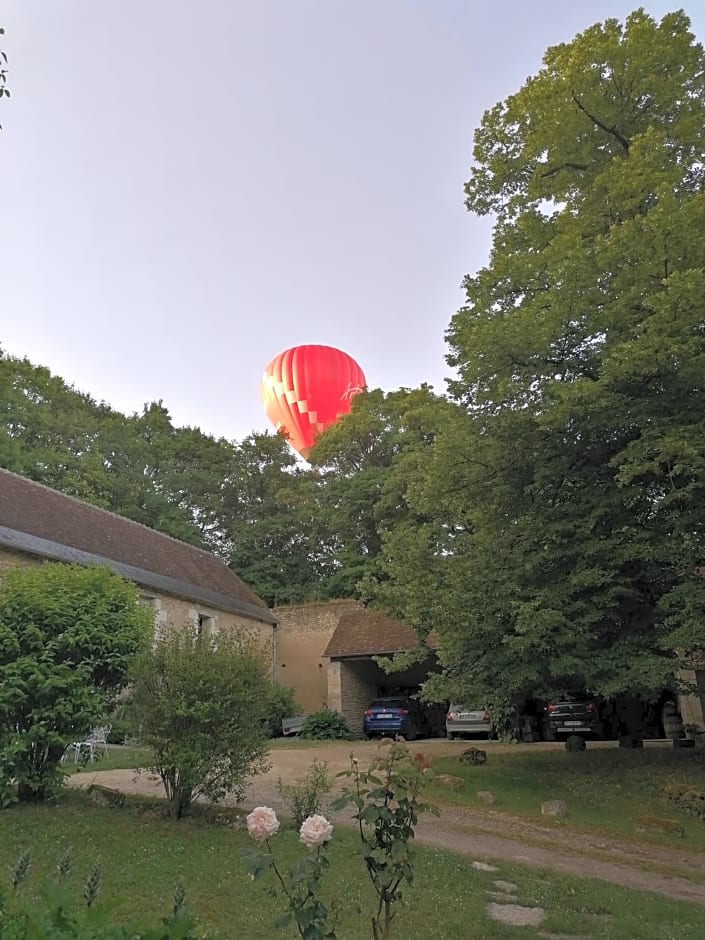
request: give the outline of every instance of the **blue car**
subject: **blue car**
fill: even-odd
[[[363,723],[363,731],[366,737],[370,738],[376,735],[385,736],[402,735],[407,741],[413,741],[419,732],[426,731],[428,723],[420,705],[413,700],[402,696],[379,697],[372,701],[364,712]]]

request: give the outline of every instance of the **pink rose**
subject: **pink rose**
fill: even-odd
[[[303,823],[300,829],[300,841],[310,847],[316,847],[321,845],[332,838],[333,827],[323,815],[311,815]]]
[[[249,835],[256,841],[261,842],[266,840],[278,830],[280,825],[274,810],[270,808],[261,806],[255,808],[246,818],[247,826]]]

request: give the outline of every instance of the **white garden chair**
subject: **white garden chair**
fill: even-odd
[[[94,728],[85,740],[73,742],[68,746],[62,758],[62,762],[66,759],[69,753],[73,750],[74,762],[78,763],[81,757],[81,754],[84,749],[88,752],[91,763],[94,762],[96,749],[102,749],[105,755],[108,755],[107,741],[112,727],[112,724]]]

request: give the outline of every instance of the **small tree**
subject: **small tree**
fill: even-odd
[[[40,566],[15,569],[5,573],[0,595],[0,803],[43,800],[61,785],[60,759],[68,743],[87,732],[100,719],[113,695],[125,684],[130,663],[147,638],[152,615],[140,605],[136,587],[102,567],[86,567],[49,563]]]
[[[7,65],[7,56],[4,51],[0,50],[0,98],[4,97],[10,97],[10,90],[6,87]],[[0,35],[4,35],[4,28],[0,27]],[[1,130],[2,125],[0,125]]]
[[[142,742],[155,750],[154,770],[162,780],[172,815],[180,819],[199,795],[217,803],[230,791],[242,797],[246,777],[266,771],[267,731],[271,689],[263,652],[253,636],[243,632],[215,638],[207,635],[195,636],[192,629],[184,628],[171,632],[137,660],[132,698],[135,715],[142,729]]]

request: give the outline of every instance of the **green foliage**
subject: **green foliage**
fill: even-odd
[[[149,651],[142,654],[135,667],[132,694],[134,714],[140,725],[142,743],[154,750],[154,770],[162,780],[172,815],[179,819],[199,796],[218,803],[228,792],[242,796],[246,777],[266,771],[267,727],[270,687],[267,664],[256,638],[244,632],[195,636],[192,629],[171,630]]]
[[[107,717],[105,723],[111,726],[108,742],[121,745],[129,743],[133,745],[139,743],[139,725],[129,698],[122,697],[121,701]]]
[[[31,870],[30,852],[24,852],[17,861],[11,879],[12,893],[6,894],[0,890],[0,940],[97,940],[197,940],[205,935],[196,929],[195,922],[186,911],[184,890],[180,885],[175,893],[172,911],[157,927],[135,923],[125,926],[116,923],[113,916],[114,902],[102,902],[98,900],[101,890],[101,865],[95,864],[84,881],[82,903],[75,898],[64,882],[71,869],[69,852],[63,855],[56,867],[56,877],[46,879],[39,898],[23,899],[18,891]]]
[[[328,536],[318,506],[319,479],[299,467],[282,435],[252,434],[241,443],[234,454],[231,474],[223,496],[223,519],[230,537],[229,563],[259,595],[270,604],[283,604],[322,596],[322,585],[331,564]]]
[[[402,895],[402,886],[414,884],[414,855],[411,845],[419,815],[428,812],[438,815],[436,808],[421,801],[421,793],[429,781],[429,771],[413,760],[406,744],[383,739],[378,757],[371,762],[367,771],[361,771],[356,758],[351,758],[351,769],[338,775],[352,778],[353,786],[345,788],[341,797],[332,803],[332,808],[337,811],[355,806],[364,861],[377,898],[377,907],[370,921],[374,940],[388,940]]]
[[[344,717],[337,711],[325,707],[307,716],[303,723],[300,735],[303,739],[318,740],[348,740],[352,737]]]
[[[275,684],[271,687],[268,723],[269,736],[273,738],[282,736],[282,720],[288,717],[294,717],[302,714],[302,709],[295,698],[294,688]]]
[[[131,662],[148,638],[151,623],[149,613],[140,604],[136,587],[105,569],[47,563],[36,567],[16,568],[5,573],[0,592],[0,667],[3,679],[0,690],[0,805],[6,805],[14,800],[41,800],[56,793],[63,779],[59,761],[68,743],[87,734],[99,720],[116,692],[125,684]]]
[[[383,577],[380,554],[385,534],[391,528],[404,524],[417,525],[420,520],[410,509],[408,494],[414,488],[417,476],[447,408],[452,407],[426,386],[412,390],[401,390],[387,394],[378,389],[364,392],[354,397],[350,413],[325,431],[318,440],[311,456],[319,474],[319,510],[329,541],[332,566],[325,576],[324,589],[326,597],[365,596],[367,582]]]
[[[297,832],[306,818],[321,813],[323,807],[323,798],[331,791],[333,784],[333,780],[327,768],[327,764],[322,764],[314,759],[305,777],[294,784],[283,784],[280,778],[277,785],[278,792],[289,809],[295,828]]]
[[[705,56],[682,12],[667,15],[660,23],[638,10],[622,24],[612,19],[545,53],[543,68],[516,93],[487,112],[475,136],[474,167],[466,188],[468,209],[495,217],[489,265],[465,280],[466,302],[453,318],[447,335],[458,377],[450,388],[459,408],[446,414],[426,461],[406,495],[420,525],[401,523],[384,532],[384,576],[370,586],[371,597],[424,632],[435,630],[445,674],[428,685],[426,694],[486,702],[548,696],[558,689],[646,695],[674,684],[673,673],[705,649],[705,579],[697,572],[705,553],[705,335],[701,305],[705,281],[705,194],[702,154],[705,150]]]

